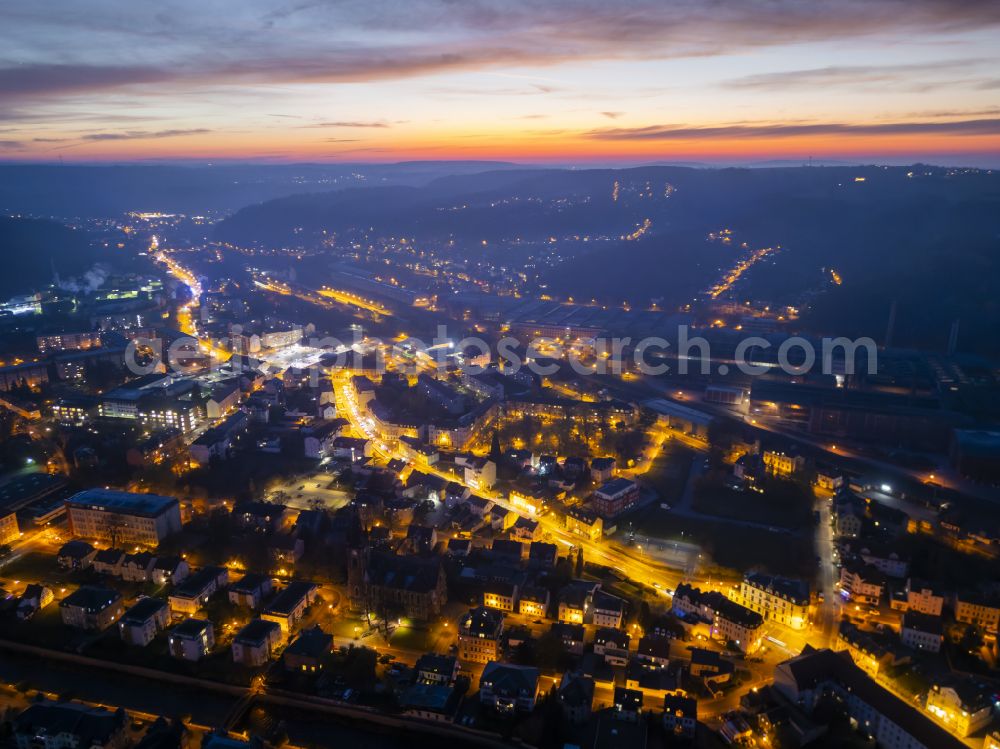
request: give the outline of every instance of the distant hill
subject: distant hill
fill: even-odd
[[[0,275],[0,299],[33,292],[51,283],[54,266],[62,278],[85,272],[96,262],[104,258],[105,253],[92,246],[84,233],[53,221],[18,218],[0,216],[0,257],[5,271]]]
[[[298,193],[362,185],[423,184],[446,175],[514,167],[506,162],[457,162],[435,161],[394,164],[298,164],[264,165],[242,164],[82,166],[0,164],[0,213],[36,215],[61,218],[118,216],[127,211],[148,211],[194,213],[228,212],[246,205]]]
[[[962,319],[961,345],[970,350],[1000,350],[1000,301],[1000,175],[988,172],[920,166],[906,167],[857,166],[707,169],[651,166],[628,169],[515,169],[444,177],[419,187],[367,188],[293,196],[244,208],[215,227],[219,238],[239,243],[314,245],[331,234],[411,237],[418,241],[453,242],[457,255],[483,251],[482,246],[516,247],[526,242],[547,243],[572,258],[545,271],[548,288],[561,295],[640,304],[662,297],[666,305],[681,305],[712,284],[750,248],[782,247],[747,273],[739,288],[740,297],[807,303],[803,321],[816,331],[882,338],[892,299],[897,301],[896,344],[943,348],[952,319]],[[708,242],[709,233],[732,230],[731,243]],[[630,240],[622,239],[649,220],[648,229]],[[843,281],[838,287],[830,283],[832,268]]]

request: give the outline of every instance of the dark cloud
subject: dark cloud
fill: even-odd
[[[30,51],[25,60],[59,59],[63,62],[0,65],[0,93],[23,98],[113,89],[134,84],[160,85],[251,84],[302,82],[365,82],[445,72],[604,59],[662,59],[725,54],[787,44],[850,39],[888,33],[905,36],[986,29],[1000,25],[1000,3],[971,0],[840,0],[834,4],[805,0],[632,0],[626,4],[599,0],[509,0],[502,5],[488,0],[376,0],[336,3],[302,0],[277,7],[262,0],[252,0],[220,11],[209,2],[183,12],[121,1],[86,6],[67,0],[54,0],[44,4],[21,4],[6,12],[0,46]],[[808,85],[809,71],[791,71],[799,78],[744,80],[742,86]],[[842,69],[824,74],[839,80],[865,71]],[[106,61],[141,57],[147,64],[116,65]],[[555,92],[552,86],[536,85],[535,92]]]
[[[0,67],[0,93],[13,96],[28,94],[62,94],[119,87],[127,84],[151,83],[169,80],[176,75],[168,70],[153,67],[41,64]]]
[[[1000,119],[973,119],[948,122],[899,122],[864,124],[826,123],[796,124],[764,124],[754,125],[738,124],[709,127],[688,127],[673,125],[651,126],[635,128],[612,128],[590,131],[584,136],[599,140],[648,140],[652,141],[766,138],[795,137],[813,135],[829,136],[846,135],[896,135],[919,134],[976,135],[1000,135]]]
[[[19,150],[24,148],[24,144],[20,141],[14,140],[0,140],[0,149],[9,150]]]
[[[617,119],[625,114],[624,112],[616,111],[602,111],[600,114],[607,118],[612,119]]]
[[[113,133],[103,132],[84,135],[81,139],[88,141],[110,141],[133,140],[166,138],[211,133],[211,129],[201,128],[194,129],[173,129],[157,131],[133,131]]]

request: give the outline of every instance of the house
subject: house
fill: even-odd
[[[260,619],[254,619],[242,627],[233,639],[232,648],[233,661],[249,667],[260,667],[268,662],[275,648],[281,644],[283,637],[280,625],[274,622]]]
[[[605,484],[613,478],[616,468],[616,459],[612,457],[602,457],[591,460],[590,470],[592,480],[598,484]]]
[[[495,462],[489,458],[481,457],[474,457],[465,464],[464,471],[464,479],[466,484],[475,490],[491,489],[495,485],[497,478],[497,467]]]
[[[576,655],[583,654],[585,632],[583,624],[572,624],[561,622],[556,622],[551,625],[550,630],[555,637],[559,641],[566,652]]]
[[[553,568],[556,564],[558,559],[558,547],[554,544],[537,541],[530,543],[528,554],[528,563],[530,568],[537,570],[544,570]]]
[[[689,740],[694,739],[697,723],[697,703],[695,699],[675,694],[669,694],[664,697],[663,710],[663,725],[667,735]]]
[[[399,703],[404,716],[425,720],[448,723],[454,721],[462,696],[462,692],[453,686],[423,682],[418,681],[404,690],[399,699]]]
[[[900,640],[902,644],[912,649],[935,653],[939,652],[943,643],[943,628],[941,618],[924,614],[911,609],[903,615],[900,633]]]
[[[595,683],[593,679],[579,672],[569,671],[563,673],[558,692],[559,703],[568,721],[572,724],[579,725],[585,723],[590,718],[595,689]]]
[[[119,621],[119,633],[122,641],[128,644],[144,647],[154,640],[157,633],[167,627],[170,617],[169,607],[166,602],[157,598],[147,597],[140,600],[126,611]]]
[[[597,586],[578,581],[574,581],[563,588],[560,592],[558,608],[558,621],[572,623],[583,623],[592,600],[593,594]]]
[[[595,654],[602,657],[606,663],[617,666],[627,665],[630,637],[627,633],[619,629],[603,627],[598,629],[595,633],[593,648]]]
[[[126,554],[122,562],[119,573],[122,580],[130,582],[147,582],[152,580],[152,573],[154,565],[156,561],[156,557],[149,552],[138,552],[140,553]]]
[[[190,661],[197,661],[209,653],[214,646],[215,642],[214,631],[212,623],[206,620],[190,618],[170,630],[168,638],[168,651],[172,657]]]
[[[306,458],[320,459],[334,455],[336,440],[341,437],[348,422],[343,419],[332,419],[312,428],[304,437],[304,454]]]
[[[92,565],[95,572],[104,575],[116,577],[121,577],[121,566],[124,562],[126,555],[124,551],[117,549],[110,548],[99,551],[94,557]]]
[[[283,505],[261,501],[247,501],[235,503],[231,514],[238,526],[243,529],[270,533],[281,530],[286,522],[290,521],[290,514],[288,508]]]
[[[437,533],[435,527],[411,523],[408,527],[404,545],[410,553],[421,554],[429,553],[434,550],[437,543]]]
[[[944,602],[948,595],[940,589],[935,587],[931,583],[912,577],[907,579],[906,589],[906,611],[914,611],[932,616],[941,616]]]
[[[651,636],[647,635],[639,639],[636,655],[636,659],[640,661],[661,666],[665,666],[669,665],[671,645],[671,638]]]
[[[89,568],[92,564],[97,552],[95,548],[87,542],[80,540],[72,540],[63,545],[60,549],[57,555],[57,561],[60,567],[66,570],[81,570]]]
[[[422,656],[417,660],[414,669],[418,682],[430,684],[453,685],[459,674],[460,666],[457,657],[430,653]]]
[[[620,628],[624,624],[625,608],[626,604],[624,600],[603,591],[598,590],[593,594],[591,610],[594,624],[600,627]]]
[[[528,543],[538,541],[541,537],[542,533],[542,529],[538,521],[523,516],[518,518],[510,529],[510,535],[512,539]]]
[[[549,605],[550,597],[549,589],[539,586],[525,586],[520,595],[518,610],[520,614],[531,617],[542,618],[546,617]]]
[[[123,613],[122,597],[117,591],[97,586],[82,586],[61,601],[60,606],[62,621],[69,626],[90,631],[103,631],[110,627]]]
[[[373,445],[371,440],[360,438],[354,438],[342,436],[338,436],[333,440],[332,447],[332,457],[340,459],[346,459],[353,463],[359,462],[371,457],[373,453]]]
[[[228,583],[228,572],[224,567],[207,566],[192,574],[175,587],[169,596],[168,600],[173,616],[190,616],[196,614],[221,587]]]
[[[479,682],[479,698],[482,705],[504,714],[513,714],[519,712],[529,712],[534,709],[539,690],[540,671],[535,667],[511,665],[490,660],[484,669]]]
[[[333,636],[324,631],[317,625],[311,628],[303,630],[299,635],[285,650],[283,654],[283,661],[286,669],[290,671],[315,672],[319,670],[326,656],[332,652],[333,642]]]
[[[318,589],[314,583],[306,581],[291,581],[266,607],[261,615],[262,619],[278,623],[284,636],[287,637],[304,615],[307,608],[316,598]]]
[[[614,709],[617,719],[627,722],[638,723],[642,713],[644,696],[642,691],[637,689],[630,689],[622,687],[616,687],[613,695]]]
[[[987,684],[977,682],[969,678],[949,676],[933,684],[927,694],[926,703],[926,710],[952,733],[964,738],[971,736],[990,724],[992,718],[994,690]]]
[[[512,613],[515,609],[515,603],[517,599],[518,588],[515,583],[503,581],[490,581],[485,586],[483,592],[483,604],[489,608]]]
[[[73,702],[57,702],[41,701],[31,705],[13,719],[13,740],[18,749],[119,749],[128,745],[127,730],[129,722],[125,709],[119,708],[113,712],[100,708]]]
[[[231,585],[228,590],[228,600],[235,605],[244,606],[253,610],[260,609],[265,598],[272,592],[273,582],[270,576],[253,573],[247,573],[239,580]]]
[[[878,569],[859,560],[848,560],[843,565],[841,569],[840,585],[842,594],[850,601],[861,603],[878,605],[886,585],[885,576]]]
[[[997,634],[1000,623],[1000,599],[986,596],[974,592],[956,593],[954,607],[955,619],[959,622],[974,625],[988,633]]]
[[[690,649],[690,659],[689,672],[691,676],[713,681],[718,684],[728,682],[736,670],[733,662],[722,657],[718,652],[695,647]]]
[[[169,584],[176,585],[186,579],[190,571],[189,565],[183,558],[175,556],[157,557],[153,566],[152,573],[152,579],[154,583],[161,586]]]
[[[500,657],[504,627],[503,613],[481,606],[470,610],[458,620],[458,657],[464,661],[487,663],[494,661]]]
[[[54,599],[54,594],[52,590],[44,585],[36,584],[28,584],[19,599],[16,611],[17,619],[24,620],[30,619],[36,613],[50,604]]]
[[[580,507],[570,507],[565,514],[565,527],[568,532],[585,537],[593,541],[599,541],[603,535],[604,523],[603,518],[596,514]]]
[[[874,678],[886,667],[894,664],[895,660],[889,649],[878,642],[873,634],[864,631],[848,621],[844,620],[840,623],[834,649],[838,651],[845,650],[849,653],[854,663],[862,669],[865,673]]]

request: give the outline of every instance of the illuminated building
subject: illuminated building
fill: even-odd
[[[766,619],[778,622],[793,629],[800,630],[807,626],[810,595],[808,584],[802,581],[754,573],[745,576],[741,584],[737,602],[749,609],[758,613]]]
[[[458,656],[461,660],[482,663],[488,663],[500,657],[504,627],[503,613],[481,606],[471,610],[460,619],[458,625]]]
[[[101,489],[90,489],[76,494],[66,501],[66,505],[70,532],[76,536],[101,539],[111,542],[155,546],[166,537],[181,530],[180,506],[177,498],[148,494],[142,494]]]
[[[964,738],[976,733],[992,721],[992,709],[991,690],[985,685],[978,684],[968,679],[949,677],[944,681],[933,684],[927,695],[926,710],[946,727],[952,734]]]

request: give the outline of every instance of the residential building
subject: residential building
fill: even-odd
[[[550,594],[548,589],[540,586],[525,586],[520,595],[518,610],[520,614],[531,617],[542,618],[546,618],[550,600]]]
[[[693,618],[709,623],[711,636],[732,643],[743,652],[751,653],[757,650],[762,643],[764,618],[761,614],[725,597],[722,593],[715,591],[704,592],[686,583],[682,583],[676,588],[672,603],[673,611],[689,621]]]
[[[298,636],[285,650],[283,654],[283,661],[286,669],[290,671],[315,672],[320,669],[325,658],[332,652],[333,642],[333,636],[325,632],[317,625],[311,628],[303,630]]]
[[[273,652],[282,642],[284,638],[280,625],[276,622],[259,619],[254,619],[241,628],[234,638],[232,644],[232,654],[234,662],[243,664],[249,667],[258,667],[268,663]]]
[[[279,624],[283,636],[287,637],[304,615],[307,608],[316,598],[318,589],[314,583],[306,581],[292,581],[264,608],[261,618]]]
[[[670,660],[671,642],[670,638],[649,635],[641,637],[637,645],[636,658],[637,660],[647,664],[664,667],[668,665]]]
[[[1000,623],[1000,599],[992,598],[976,593],[965,592],[955,595],[954,613],[956,621],[977,626],[986,633],[996,634]]]
[[[239,580],[231,585],[228,590],[229,601],[235,605],[244,606],[253,610],[259,610],[263,604],[264,599],[272,592],[273,584],[271,576],[254,573],[247,573]]]
[[[877,605],[881,599],[885,588],[885,579],[884,574],[874,567],[859,560],[855,561],[851,560],[844,563],[841,569],[840,583],[841,591],[848,599],[857,603],[872,604]]]
[[[833,648],[838,651],[846,650],[856,665],[872,678],[876,678],[882,670],[893,663],[895,659],[888,649],[880,644],[871,633],[861,630],[853,624],[847,621],[842,621],[839,626],[837,638]]]
[[[501,653],[504,622],[502,613],[481,606],[471,610],[458,620],[458,656],[460,660],[482,663],[488,663],[499,658]]]
[[[939,652],[943,643],[943,630],[941,618],[924,614],[911,609],[905,613],[902,618],[900,637],[902,644],[910,648],[935,653]]]
[[[591,504],[596,514],[606,519],[614,518],[631,509],[637,504],[640,493],[638,484],[625,478],[616,478],[607,482],[597,489],[591,499]]]
[[[540,673],[537,668],[526,666],[518,666],[492,661],[486,665],[480,678],[479,687],[479,698],[482,705],[504,714],[511,714],[519,712],[529,712],[534,709],[539,690]]]
[[[118,622],[121,639],[128,644],[144,647],[150,643],[158,633],[166,628],[170,619],[170,610],[166,602],[157,598],[147,597],[140,600],[126,611]]]
[[[613,696],[614,708],[617,719],[623,721],[633,723],[639,722],[642,712],[643,707],[644,695],[642,691],[638,689],[631,689],[618,686],[620,687],[615,687]]]
[[[835,695],[843,701],[848,713],[880,746],[895,749],[967,749],[965,744],[922,712],[877,684],[855,665],[846,652],[837,653],[831,650],[817,650],[807,645],[801,654],[781,663],[775,669],[774,686],[781,695],[810,714],[824,695]]]
[[[593,648],[595,655],[601,656],[606,663],[615,666],[625,666],[628,660],[630,636],[622,630],[604,627],[597,629],[594,636]]]
[[[622,599],[599,590],[594,593],[592,600],[592,623],[600,627],[620,628],[624,622],[626,602]]]
[[[515,603],[517,598],[518,588],[516,583],[501,581],[487,583],[483,591],[483,603],[486,607],[506,612],[513,612],[515,609]]]
[[[13,720],[13,738],[17,749],[119,749],[128,745],[127,730],[129,722],[125,709],[120,708],[113,712],[100,708],[73,702],[57,702],[41,701],[30,705]]]
[[[20,532],[16,515],[16,511],[3,509],[0,509],[0,545],[7,545],[12,544],[20,537]]]
[[[225,568],[210,566],[201,569],[189,576],[173,589],[168,598],[172,616],[193,616],[206,604],[212,595],[228,582],[228,572]]]
[[[565,515],[565,527],[568,532],[585,537],[592,541],[599,541],[603,535],[603,519],[595,513],[579,507],[573,507],[568,509]]]
[[[72,540],[62,546],[57,555],[57,562],[62,569],[74,571],[86,569],[91,566],[98,552],[93,546],[86,542],[79,540]]]
[[[422,683],[452,686],[459,675],[460,665],[457,657],[430,653],[422,656],[418,659],[414,667],[417,681]]]
[[[697,725],[697,703],[695,699],[675,694],[669,694],[664,697],[663,710],[663,725],[667,735],[682,739],[690,740],[694,739]]]
[[[211,621],[190,618],[179,624],[170,631],[168,637],[168,651],[172,657],[190,661],[197,661],[209,653],[215,644],[214,631]]]
[[[595,683],[593,679],[579,672],[573,671],[563,672],[558,692],[559,703],[569,723],[577,725],[585,723],[590,718],[595,689]]]
[[[992,719],[992,695],[994,690],[985,684],[979,684],[969,678],[949,677],[944,680],[934,683],[928,692],[926,702],[926,710],[955,735],[965,738],[975,734],[990,723]]]
[[[90,631],[104,631],[120,618],[124,611],[121,595],[117,591],[101,587],[84,585],[60,601],[61,620],[68,626]]]
[[[108,542],[113,546],[120,544],[132,544],[154,547],[168,536],[181,530],[181,519],[179,502],[176,498],[103,489],[90,489],[78,493],[66,501],[67,514],[70,533],[78,537],[99,539]]]
[[[947,594],[940,589],[925,581],[912,577],[907,579],[906,592],[906,610],[933,616],[941,616],[943,607]]]
[[[760,614],[767,620],[772,620],[796,630],[804,630],[807,624],[810,595],[808,584],[803,581],[784,578],[757,573],[745,575],[741,585],[737,602],[749,609]]]
[[[585,631],[583,624],[572,624],[561,622],[556,622],[551,625],[550,630],[559,641],[566,652],[576,655],[583,654]]]

